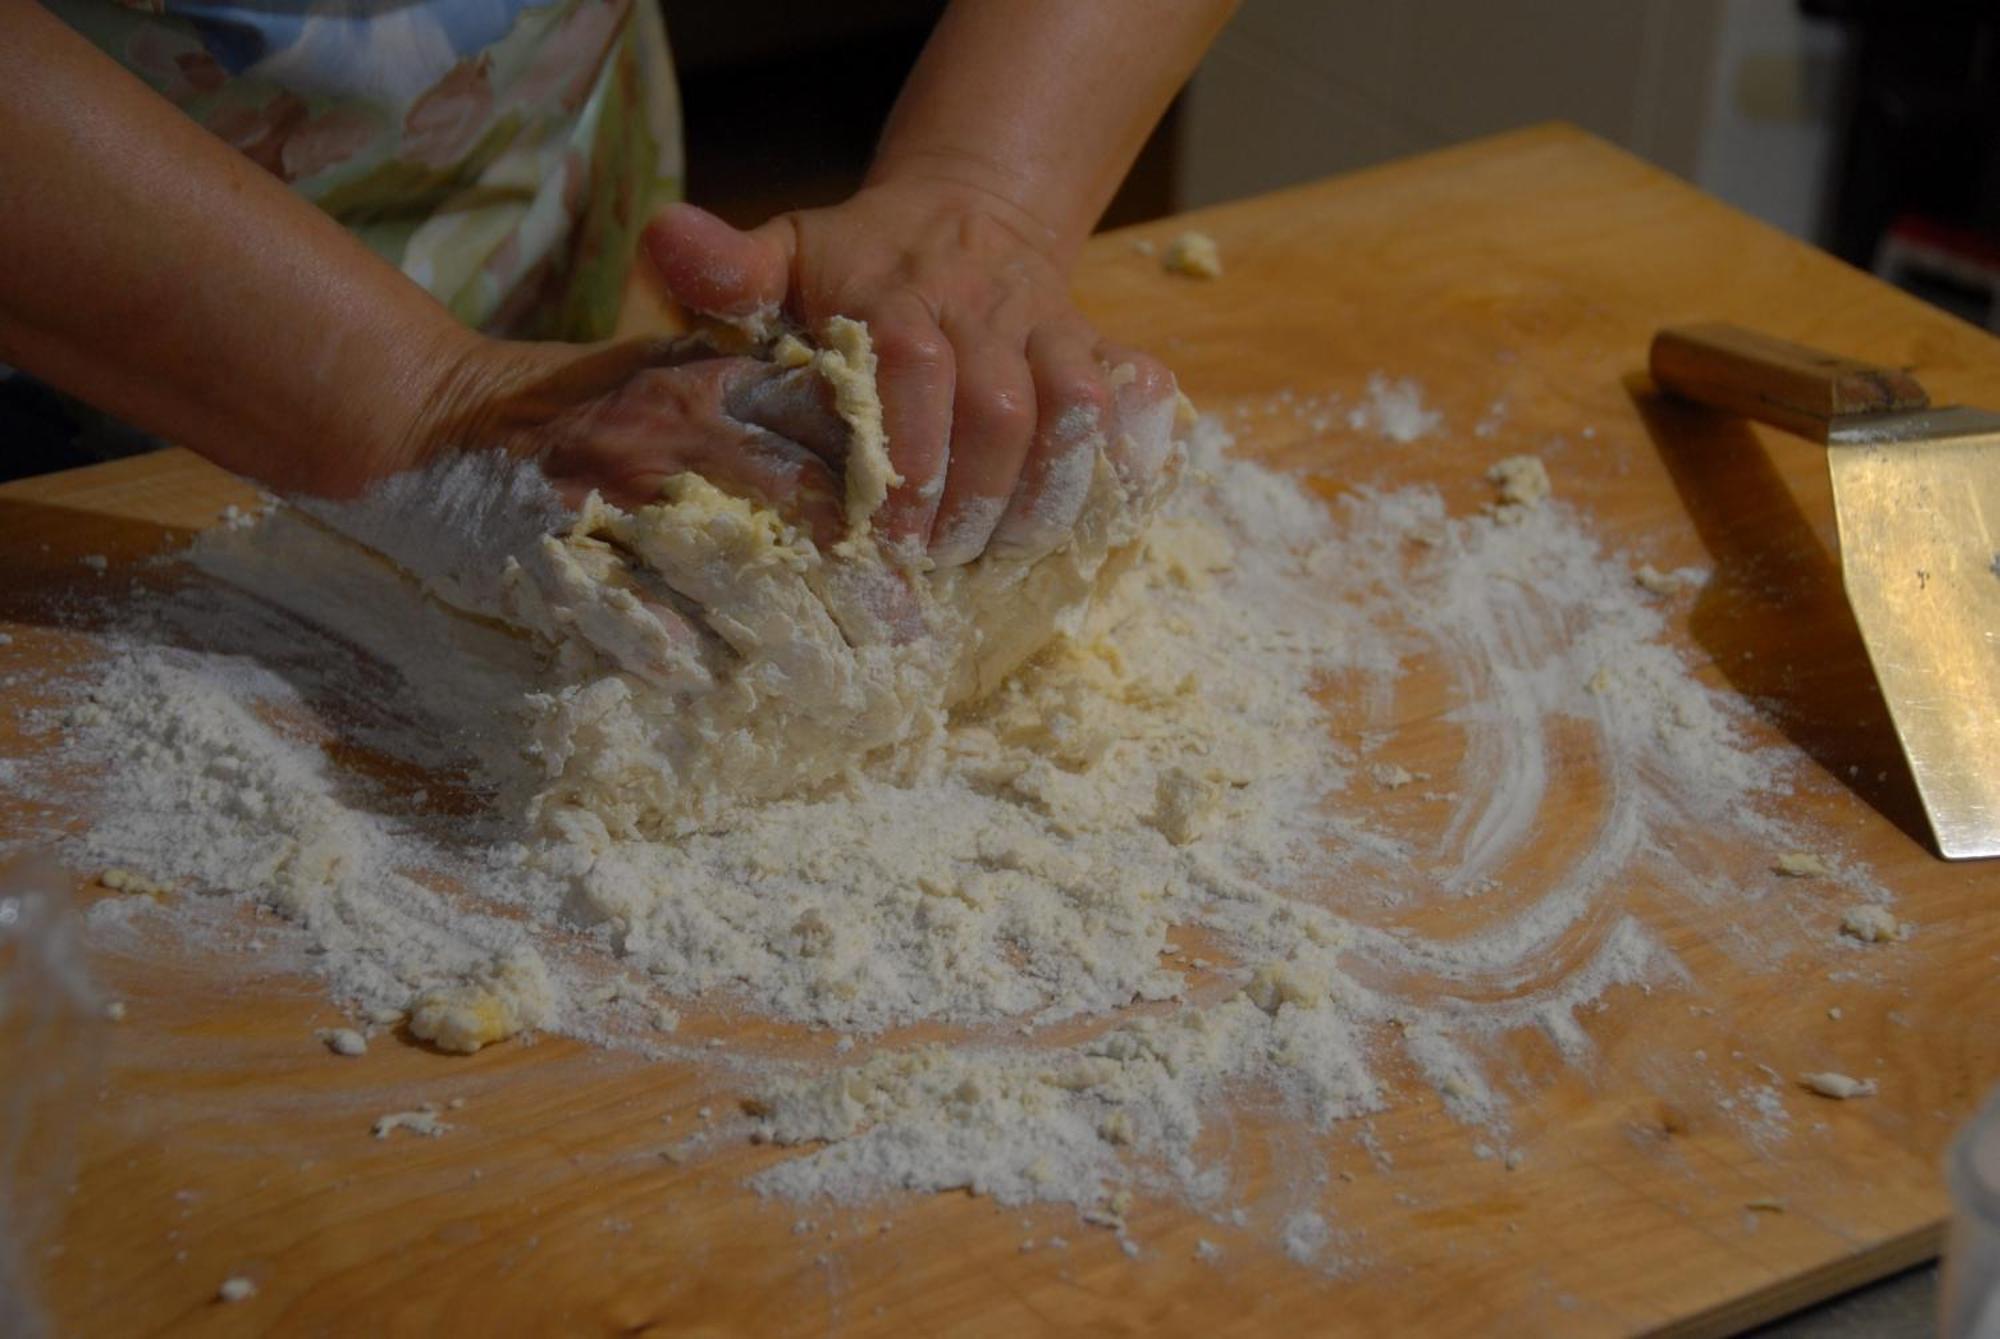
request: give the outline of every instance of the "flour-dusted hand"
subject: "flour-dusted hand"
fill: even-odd
[[[498,449],[539,460],[544,473],[573,504],[594,490],[623,507],[656,501],[666,480],[681,473],[697,473],[724,490],[767,505],[825,546],[844,535],[842,464],[849,435],[824,381],[806,368],[789,369],[758,359],[713,356],[689,343],[635,341],[594,348],[493,343],[453,382],[455,390],[420,431],[404,467],[420,466],[439,450]]]
[[[691,206],[675,206],[658,217],[645,235],[653,259],[675,300],[698,311],[743,320],[779,313],[811,331],[842,314],[867,322],[879,362],[878,376],[891,458],[903,479],[877,520],[889,541],[921,542],[939,565],[962,564],[992,547],[1011,556],[1035,557],[1059,544],[1075,521],[1098,455],[1121,437],[1121,408],[1141,414],[1174,398],[1173,379],[1158,362],[1131,350],[1110,353],[1069,300],[1054,241],[1033,218],[998,196],[951,182],[904,178],[867,187],[840,206],[785,214],[746,234]],[[1112,382],[1113,366],[1132,368],[1123,394]]]
[[[1068,299],[1068,275],[1080,248],[1164,107],[1234,6],[1229,0],[956,0],[945,12],[899,99],[863,188],[839,206],[784,214],[747,233],[688,205],[664,210],[645,232],[645,244],[672,297],[697,311],[745,322],[784,316],[812,333],[836,314],[864,320],[874,341],[889,454],[901,479],[875,524],[892,542],[923,546],[940,566],[963,564],[985,552],[1032,559],[1064,543],[1080,512],[1098,458],[1109,457],[1128,481],[1163,462],[1175,388],[1165,368],[1142,354],[1108,347]]]

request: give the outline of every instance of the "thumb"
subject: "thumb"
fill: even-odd
[[[656,214],[642,233],[643,243],[672,298],[686,307],[709,316],[743,317],[780,306],[787,293],[791,256],[790,229],[771,225],[749,232],[740,231],[705,210],[684,203],[672,205]]]

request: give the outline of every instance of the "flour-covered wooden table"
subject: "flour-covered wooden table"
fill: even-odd
[[[1702,855],[1702,897],[1642,873],[1520,971],[1523,992],[1602,948],[1629,915],[1674,966],[1654,981],[1595,992],[1571,1022],[1494,1039],[1505,1140],[1447,1110],[1453,1095],[1390,1063],[1386,1111],[1315,1135],[1246,1099],[1213,1130],[1245,1227],[1165,1193],[1138,1195],[1119,1235],[1083,1224],[1069,1207],[1004,1208],[968,1193],[888,1197],[857,1207],[771,1202],[743,1187],[748,1175],[795,1153],[732,1139],[661,1156],[746,1096],[727,1069],[641,1058],[553,1036],[450,1057],[383,1035],[351,1062],[306,1042],[343,1019],[308,976],[259,973],[254,955],[152,929],[92,962],[123,1021],[66,1023],[55,1038],[73,1058],[99,1054],[36,1129],[25,1162],[74,1170],[73,1187],[31,1182],[43,1232],[27,1253],[58,1332],[491,1333],[1723,1333],[1923,1259],[1939,1246],[1942,1148],[2000,1070],[2000,869],[1937,861],[1839,589],[1826,471],[1813,446],[1655,399],[1639,374],[1653,329],[1691,319],[1729,319],[1879,362],[1911,364],[1941,401],[2000,404],[2000,344],[1575,132],[1545,128],[1095,240],[1078,281],[1084,307],[1109,332],[1158,352],[1247,452],[1296,470],[1329,499],[1431,485],[1454,516],[1491,502],[1490,464],[1521,452],[1543,459],[1566,515],[1615,559],[1691,576],[1662,582],[1667,639],[1711,691],[1748,704],[1749,743],[1795,753],[1781,806],[1844,875],[1776,883],[1772,849]],[[1372,926],[1467,941],[1589,865],[1618,813],[1612,769],[1565,726],[1507,765],[1467,755],[1475,653],[1413,664],[1336,745],[1388,769],[1349,798],[1379,829],[1435,854],[1438,887],[1468,892],[1410,905],[1330,886],[1324,898]],[[92,654],[73,624],[141,558],[180,545],[248,489],[176,451],[0,488],[0,757],[33,753],[50,673]],[[85,821],[59,791],[6,789],[0,813],[15,858]],[[1890,894],[1910,939],[1865,946],[1838,928],[1857,881]],[[1211,282],[1163,275],[1155,253],[1188,226],[1214,235],[1225,273]],[[454,1127],[441,1138],[369,1137],[374,1117],[430,1101]],[[693,1014],[678,1041],[755,1048],[770,1024]],[[0,1085],[52,1053],[15,1017],[0,1020]],[[1876,1096],[1838,1103],[1806,1092],[1795,1076],[1830,1069],[1873,1082]],[[1309,1199],[1328,1237],[1308,1252],[1268,1228]],[[256,1285],[245,1301],[214,1300],[232,1276]],[[1440,414],[1435,429],[1400,431],[1403,412]]]

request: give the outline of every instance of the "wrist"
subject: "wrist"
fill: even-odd
[[[1066,271],[1087,234],[1035,179],[1033,174],[979,153],[948,147],[885,144],[872,163],[863,187],[924,195],[941,212],[984,217],[996,222]]]
[[[403,409],[384,424],[369,469],[370,478],[422,468],[443,451],[509,447],[522,391],[573,351],[561,346],[495,339],[454,324],[433,337],[418,361],[409,384]]]

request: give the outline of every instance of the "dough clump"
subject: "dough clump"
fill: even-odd
[[[1183,453],[1173,410],[1124,421],[1122,440],[1088,439],[1089,469],[1080,516],[1064,542],[1044,556],[993,551],[961,567],[941,568],[878,541],[869,521],[894,484],[866,326],[837,318],[816,350],[784,335],[770,355],[792,375],[823,378],[852,437],[844,469],[847,534],[825,548],[760,502],[726,493],[695,473],[671,477],[659,502],[628,512],[592,497],[569,527],[509,561],[500,583],[503,616],[538,633],[555,649],[556,685],[532,698],[531,749],[541,768],[531,806],[543,828],[599,850],[611,840],[669,836],[724,824],[733,810],[828,782],[885,750],[906,749],[914,767],[954,706],[982,696],[1057,634],[1079,628],[1095,597],[1134,557],[1148,521],[1177,478]]]
[[[1498,487],[1499,499],[1493,510],[1496,518],[1506,523],[1518,523],[1530,512],[1539,507],[1552,495],[1552,484],[1544,464],[1539,457],[1525,454],[1506,458],[1494,464],[1487,472],[1486,478]]]
[[[427,991],[417,997],[410,1010],[409,1027],[412,1034],[444,1051],[467,1054],[553,1020],[555,993],[544,960],[530,949],[519,949],[498,957],[487,969],[458,984]]]
[[[1886,908],[1875,904],[1864,904],[1850,909],[1844,915],[1841,926],[1842,933],[1864,943],[1883,943],[1894,942],[1905,937],[1905,928],[1892,912]]]
[[[1162,258],[1162,266],[1167,272],[1193,278],[1214,279],[1221,277],[1223,268],[1218,245],[1213,237],[1197,231],[1187,231],[1172,240]]]

